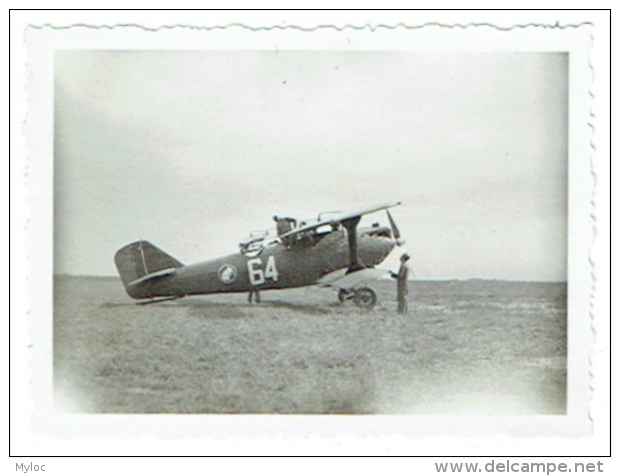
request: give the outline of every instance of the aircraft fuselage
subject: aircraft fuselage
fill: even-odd
[[[180,267],[172,274],[156,279],[146,281],[127,290],[131,297],[138,299],[161,297],[179,297],[191,295],[223,293],[248,292],[253,289],[265,290],[297,287],[314,284],[326,274],[348,267],[350,262],[349,249],[346,232],[341,229],[330,232],[317,240],[302,240],[287,247],[278,241],[265,246],[259,253],[245,253],[240,252],[219,258]],[[395,244],[394,240],[384,236],[357,230],[357,247],[360,264],[365,267],[371,267],[380,263],[389,255]]]

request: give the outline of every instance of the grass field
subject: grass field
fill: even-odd
[[[137,305],[127,297],[119,279],[57,276],[54,283],[54,373],[55,403],[58,410],[103,413],[155,413],[440,414],[561,414],[566,412],[566,285],[562,283],[518,283],[494,281],[461,281],[411,282],[408,316],[396,315],[395,282],[376,282],[379,303],[373,311],[363,313],[351,304],[339,305],[335,291],[317,288],[264,292],[261,305],[249,305],[243,294],[196,297],[145,306]]]

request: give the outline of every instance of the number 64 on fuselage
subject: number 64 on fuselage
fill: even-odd
[[[278,236],[270,238],[266,233],[242,241],[238,253],[186,266],[146,240],[140,240],[122,247],[115,255],[115,263],[128,295],[133,298],[148,303],[194,295],[221,293],[235,293],[290,288],[313,285],[324,285],[336,288],[341,301],[351,299],[360,307],[371,308],[376,304],[376,295],[372,289],[359,285],[387,274],[373,268],[386,258],[395,246],[402,243],[399,231],[388,210],[401,203],[389,202],[346,213],[341,213],[329,219],[318,219],[311,223],[298,226],[295,220],[285,218],[291,225],[283,230],[278,222]],[[363,215],[386,209],[390,226],[357,227]]]

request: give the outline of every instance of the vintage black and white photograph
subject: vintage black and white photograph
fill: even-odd
[[[258,435],[341,431],[364,436],[400,431],[421,436],[502,431],[526,435],[581,435],[588,429],[591,264],[588,253],[592,238],[587,29],[530,28],[507,31],[485,28],[255,30],[235,26],[212,30],[173,28],[163,30],[70,28],[29,32],[31,117],[28,122],[32,216],[32,282],[40,298],[32,301],[34,423],[42,430],[66,434],[103,431],[116,437],[125,431],[202,436],[207,416],[211,432],[249,428]]]
[[[56,51],[54,62],[54,265],[53,374],[55,408],[60,411],[107,413],[342,414],[566,414],[567,397],[567,288],[568,54],[561,52],[314,51],[167,51],[73,49]]]

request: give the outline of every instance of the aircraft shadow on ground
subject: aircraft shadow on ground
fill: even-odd
[[[277,300],[264,300],[258,304],[250,304],[246,302],[232,303],[211,302],[204,299],[180,299],[180,300],[149,303],[145,302],[120,302],[106,301],[99,305],[100,308],[107,309],[119,308],[130,309],[147,308],[160,309],[165,308],[169,309],[180,308],[185,308],[195,310],[213,310],[236,309],[240,310],[265,309],[281,309],[313,315],[322,315],[331,314],[333,310],[342,306],[338,303],[333,303],[326,305],[315,304],[295,303]]]
[[[280,309],[314,315],[323,315],[331,313],[331,307],[318,304],[294,303],[278,300],[267,300],[263,299],[259,304],[255,303],[251,304],[246,302],[225,303],[217,302],[211,302],[206,299],[201,299],[197,300],[191,299],[165,303],[169,307],[176,306],[190,308],[198,310],[201,309],[230,309],[245,310],[249,311],[265,309]]]
[[[334,306],[328,306],[316,304],[305,304],[282,301],[276,300],[278,301],[263,301],[259,304],[255,304],[252,306],[256,306],[268,308],[284,309],[314,315],[321,315],[330,314]],[[338,304],[334,304],[335,307]]]

